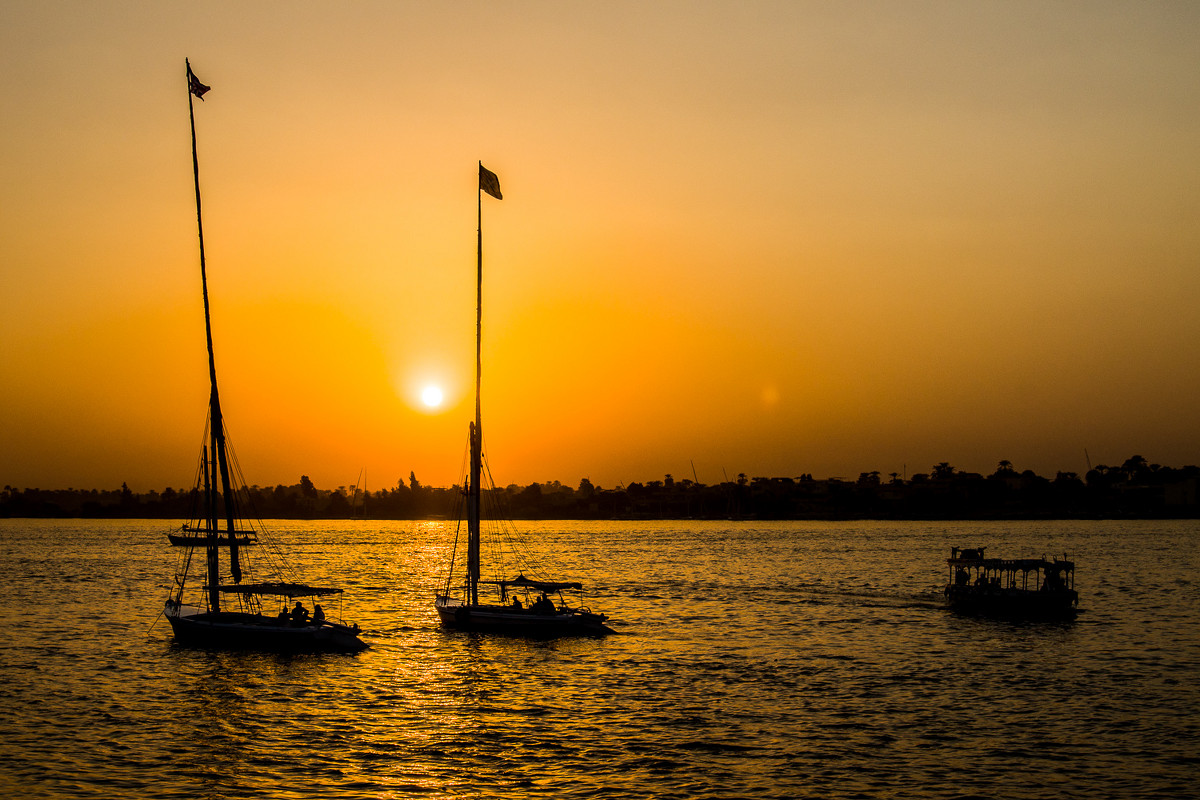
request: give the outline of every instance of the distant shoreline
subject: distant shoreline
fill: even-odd
[[[1138,516],[1052,516],[968,517],[766,517],[744,518],[692,517],[510,517],[515,522],[708,522],[724,521],[734,523],[775,522],[978,522],[1093,521],[1099,522],[1160,520],[1173,521],[1200,519],[1200,513],[1178,515]],[[444,517],[378,517],[366,518],[312,517],[264,517],[263,521],[302,521],[325,522],[338,521],[367,523],[378,522],[414,522],[447,521]],[[180,518],[140,516],[19,516],[0,515],[0,519],[13,520],[158,520],[177,522]]]
[[[991,476],[959,471],[943,461],[927,473],[903,479],[874,472],[860,474],[857,480],[746,477],[713,485],[671,478],[604,489],[584,478],[576,489],[556,482],[490,489],[483,492],[508,518],[524,520],[905,520],[960,521],[981,520],[1200,519],[1200,466],[1162,467],[1135,455],[1118,467],[1098,466],[1083,476],[1061,471],[1051,480],[1027,470],[1019,473],[1003,460]],[[243,487],[239,493],[249,515],[269,519],[321,520],[342,519],[386,520],[455,519],[463,498],[462,487],[427,487],[410,474],[409,482],[369,492],[343,486],[333,490],[318,489],[305,475],[293,486]],[[192,520],[200,518],[200,492],[195,489],[134,493],[123,485],[120,490],[48,490],[5,487],[0,495],[0,518],[158,519]]]

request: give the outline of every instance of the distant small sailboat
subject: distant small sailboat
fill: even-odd
[[[486,580],[481,575],[481,513],[483,462],[481,411],[482,248],[481,199],[480,195],[477,267],[477,294],[475,420],[469,426],[470,473],[466,483],[467,553],[465,569],[456,578],[455,561],[453,554],[444,588],[435,596],[435,608],[443,626],[454,629],[491,631],[538,636],[601,635],[614,632],[605,625],[607,616],[567,602],[564,591],[583,592],[581,583],[526,577],[523,571],[512,578],[498,577]],[[498,177],[479,163],[479,190],[502,200]],[[490,603],[480,600],[480,586],[494,586],[498,593],[497,602]],[[504,565],[496,563],[491,565],[495,570],[504,570]]]
[[[363,519],[365,514],[366,497],[364,476],[365,474],[365,467],[360,470],[359,475],[352,489],[350,503],[350,519]]]
[[[167,533],[168,541],[172,546],[187,547],[206,546],[207,536],[207,527],[194,527],[184,524],[181,528],[179,533]],[[253,532],[240,531],[235,534],[237,546],[241,547],[252,546],[258,543],[257,535]],[[219,540],[218,547],[230,547],[228,538]]]
[[[179,547],[207,547],[211,526],[207,512],[202,509],[209,509],[211,501],[208,477],[208,449],[207,445],[202,448],[200,464],[196,481],[197,491],[193,493],[197,500],[202,506],[194,506],[190,520],[182,525],[177,532],[170,532],[166,535],[171,545]],[[251,528],[243,525],[241,529],[236,530],[233,537],[224,536],[218,528],[216,534],[218,547],[230,547],[231,537],[237,547],[253,546],[258,543],[257,533]]]
[[[203,508],[196,519],[184,526],[183,554],[164,610],[178,643],[221,648],[244,648],[264,650],[312,650],[359,651],[369,646],[359,638],[359,628],[328,619],[316,599],[343,593],[341,588],[309,585],[294,579],[280,548],[269,541],[260,522],[257,528],[241,512],[245,482],[227,441],[219,399],[213,347],[204,248],[192,97],[201,97],[210,89],[199,81],[187,64],[201,269],[210,377],[209,417],[198,480],[198,496],[203,497]],[[251,567],[242,550],[243,545],[261,540],[265,543],[268,581],[243,582]],[[314,606],[311,615],[299,600],[291,610],[264,614],[264,597],[290,601],[310,597]],[[202,549],[205,555],[205,569],[199,597],[188,596],[189,587],[195,588],[191,568],[194,554]],[[222,566],[221,551],[227,551],[227,564]]]

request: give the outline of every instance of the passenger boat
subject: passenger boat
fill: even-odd
[[[527,577],[523,571],[511,578],[504,577],[506,567],[500,554],[503,542],[514,543],[516,538],[503,529],[504,521],[496,519],[498,546],[490,549],[489,568],[496,571],[496,577],[483,578],[481,559],[481,513],[483,466],[481,406],[482,238],[481,211],[483,192],[502,200],[498,178],[479,163],[479,221],[477,264],[477,297],[475,419],[469,426],[469,475],[465,482],[467,529],[466,565],[456,573],[457,536],[444,588],[435,595],[435,608],[443,627],[461,630],[490,631],[531,636],[602,635],[613,632],[605,623],[608,617],[582,606],[582,584],[575,582],[564,582],[545,577]],[[481,598],[481,587],[492,587],[496,594],[492,602]],[[577,593],[572,601],[567,600],[569,590]]]
[[[214,355],[202,229],[192,96],[200,97],[210,89],[196,78],[187,64],[198,225],[200,233],[200,263],[207,339],[210,385],[208,421],[197,474],[197,496],[203,498],[203,507],[182,530],[189,531],[164,611],[179,644],[221,648],[249,648],[261,650],[358,651],[369,646],[359,638],[359,628],[327,617],[317,599],[342,594],[341,588],[309,585],[297,579],[285,559],[283,548],[271,541],[260,521],[251,521],[245,482],[229,444],[220,405]],[[242,544],[249,538],[264,542],[261,572],[267,580],[247,580],[253,571]],[[196,553],[203,553],[203,566],[192,569]],[[310,598],[313,605],[312,615],[298,598]],[[266,603],[284,604],[278,613]],[[291,610],[285,604],[296,600]]]
[[[1077,614],[1078,595],[1074,587],[1074,563],[1066,558],[1010,559],[985,557],[985,548],[954,548],[948,561],[949,579],[944,591],[949,608],[959,612],[976,615],[1020,619],[1071,619]]]

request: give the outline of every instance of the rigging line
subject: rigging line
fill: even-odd
[[[506,572],[514,562],[520,567],[522,560],[518,549],[513,546],[513,538],[509,534],[510,523],[503,514],[494,513],[495,504],[493,496],[490,506],[487,531],[488,535],[487,544],[492,555],[490,562],[493,578],[498,579],[506,579],[510,577]]]
[[[453,566],[457,551],[461,535],[462,527],[462,520],[460,516],[456,524],[454,541],[452,547],[451,565],[446,577],[444,595],[449,596],[451,584],[453,577]]]
[[[505,540],[503,526],[492,519],[489,526],[487,543],[490,555],[488,562],[491,575],[494,579],[503,579],[508,577],[503,573],[508,559],[505,552]]]
[[[225,435],[227,464],[233,480],[233,484],[230,488],[231,502],[236,519],[240,519],[251,532],[258,534],[246,509],[253,509],[253,504],[249,494],[236,452],[233,447],[231,438],[228,433],[227,426],[223,425]],[[247,571],[251,570],[253,561],[248,552],[244,551],[239,555],[245,562]],[[269,553],[264,553],[265,560],[270,564]],[[238,596],[239,605],[243,605],[244,597]],[[259,530],[262,527],[260,520]]]
[[[184,550],[179,559],[180,563],[177,567],[175,579],[176,581],[175,587],[172,589],[171,596],[176,597],[182,604],[183,596],[183,589],[186,583],[193,555],[195,551],[195,547],[188,545]]]
[[[202,513],[200,505],[204,500],[199,490],[202,484],[206,469],[204,456],[209,438],[210,411],[206,416],[202,436],[201,446],[197,458],[197,471],[192,486],[191,495],[192,499],[189,524],[200,522]]]
[[[170,593],[170,597],[176,597],[181,603],[183,599],[183,588],[186,584],[187,576],[190,570],[191,561],[194,553],[194,547],[189,545],[181,553],[177,563],[175,578],[176,582]],[[191,523],[198,522],[197,505],[200,501],[200,494],[195,487],[199,486],[206,471],[203,442],[207,442],[208,427],[206,422],[201,452],[197,459],[197,472],[194,480],[192,493],[192,515],[188,522],[190,527],[195,528]]]
[[[491,556],[489,563],[493,578],[504,579],[503,571],[505,558],[504,551],[506,515],[500,506],[502,497],[496,488],[494,479],[487,459],[483,456],[482,463],[483,472],[488,488],[487,493],[481,492],[481,500],[487,504],[488,535],[487,543]]]
[[[529,569],[528,561],[522,552],[523,543],[515,525],[504,514],[498,514],[493,518],[491,533],[497,549],[501,557],[498,561],[504,561],[505,544],[511,554],[511,559],[517,563],[519,569]],[[493,504],[499,507],[499,502]]]
[[[507,494],[498,492],[486,456],[483,460],[484,469],[490,490],[487,494],[492,525],[492,538],[496,543],[495,548],[500,556],[493,561],[497,570],[501,569],[504,558],[504,546],[506,542],[520,573],[535,579],[547,577],[530,559],[525,539],[511,518],[510,509],[501,507],[507,505]],[[500,579],[507,578],[501,573],[496,573]]]
[[[455,535],[452,545],[451,559],[447,576],[447,588],[452,578],[463,524],[463,507],[465,503],[465,492],[459,492],[455,502],[454,513],[456,522]]]
[[[469,485],[469,477],[464,477],[462,485],[462,491],[457,492],[453,510],[457,525],[446,582],[446,593],[448,594],[451,581],[453,577],[458,544],[464,515],[464,506],[466,502],[466,492]],[[467,466],[470,456],[470,440],[464,448],[459,473],[461,475],[467,476]]]
[[[549,579],[549,574],[543,571],[538,565],[531,561],[526,538],[520,531],[511,517],[510,509],[505,507],[509,496],[496,490],[494,479],[490,470],[490,466],[485,457],[484,464],[485,473],[490,486],[489,499],[494,529],[499,532],[495,536],[507,542],[513,558],[522,574],[533,579]],[[555,570],[562,571],[557,561],[553,566]],[[502,546],[500,552],[503,557]]]
[[[464,508],[467,502],[467,488],[469,484],[469,476],[464,478],[461,491],[457,492],[453,510],[456,523],[455,533],[443,594],[448,597],[453,579],[458,547],[461,537],[464,518]],[[464,449],[459,474],[466,476],[467,463],[470,456],[470,440]]]
[[[300,582],[295,571],[287,560],[282,544],[266,532],[266,527],[254,503],[239,462],[226,428],[227,456],[236,477],[236,482],[239,487],[236,491],[239,506],[244,507],[243,517],[248,526],[257,534],[261,534],[259,541],[263,548],[263,556],[270,570],[282,579],[292,582]]]

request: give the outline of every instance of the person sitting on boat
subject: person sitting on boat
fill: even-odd
[[[285,605],[276,617],[276,624],[283,626],[287,625],[289,621],[289,614]]]
[[[518,597],[514,596],[511,605],[514,610],[523,610],[523,605]]]
[[[291,620],[293,625],[300,628],[306,624],[310,613],[304,607],[300,601],[297,601],[291,612]]]
[[[1061,574],[1056,568],[1052,570],[1047,570],[1042,589],[1046,591],[1054,591],[1061,590],[1064,586]]]
[[[556,610],[553,603],[544,592],[537,599],[533,605],[533,609],[536,613],[543,614],[554,614]]]
[[[314,609],[312,615],[312,620],[314,624],[319,626],[325,622],[325,614],[320,604],[314,602]]]

